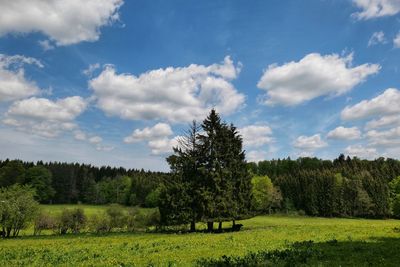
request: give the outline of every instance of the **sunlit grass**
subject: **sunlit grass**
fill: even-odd
[[[313,240],[319,242],[335,239],[339,242],[357,242],[361,241],[374,242],[380,238],[400,238],[400,234],[393,229],[400,226],[400,221],[394,220],[383,220],[320,218],[275,215],[273,216],[260,216],[240,222],[244,224],[243,230],[239,232],[216,234],[197,233],[185,234],[137,233],[117,233],[101,236],[90,234],[59,236],[24,237],[16,239],[0,241],[0,266],[21,265],[100,265],[134,264],[140,266],[152,263],[156,265],[167,265],[173,263],[179,266],[185,266],[193,264],[196,260],[202,257],[220,257],[224,255],[244,255],[249,252],[254,252],[262,250],[281,249],[287,248],[295,241]],[[88,214],[100,211],[105,207],[97,206],[82,206]],[[58,212],[61,206],[45,207],[51,212]],[[225,223],[224,227],[229,227],[231,223]]]

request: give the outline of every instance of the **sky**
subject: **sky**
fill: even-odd
[[[336,158],[340,153],[367,159],[382,157],[400,158],[400,0],[259,0],[215,0],[205,1],[183,0],[71,0],[67,1],[45,0],[0,0],[0,145],[0,158],[72,162],[166,171],[168,166],[165,160],[192,120],[202,121],[211,109],[215,108],[226,122],[235,124],[242,136],[248,162],[277,158],[314,156],[326,159]]]

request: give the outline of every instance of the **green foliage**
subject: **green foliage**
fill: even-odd
[[[272,182],[268,176],[256,176],[252,178],[252,191],[253,197],[252,201],[253,207],[256,211],[261,212],[266,212],[270,213],[273,210],[279,210],[281,207],[282,197],[280,192],[272,183]]]
[[[7,188],[1,188],[0,193],[0,225],[2,229],[2,236],[7,238],[13,236],[14,237],[18,236],[21,230],[27,227],[29,223],[33,220],[38,210],[38,203],[34,199],[34,190],[28,186],[13,185]]]
[[[6,187],[17,183],[19,184],[23,184],[25,179],[25,169],[21,161],[13,160],[14,161],[10,161],[3,166],[0,170],[0,187]]]
[[[158,207],[160,199],[161,189],[161,187],[158,187],[152,191],[146,196],[145,203],[145,207],[152,208]]]
[[[75,209],[64,209],[59,216],[58,215],[57,222],[55,228],[55,230],[57,233],[62,235],[67,233],[68,232],[75,233],[75,234],[80,232],[85,226],[87,219],[82,208],[77,208]]]
[[[106,211],[106,218],[107,216],[110,223],[110,227],[109,225],[110,230],[115,229],[113,228],[122,229],[125,227],[127,218],[121,206],[114,204],[113,204],[109,206]]]
[[[52,187],[52,175],[50,171],[43,166],[35,166],[30,168],[26,171],[25,178],[25,182],[29,184],[36,192],[36,199],[40,202],[47,202],[55,195],[55,191]]]
[[[233,125],[228,125],[222,121],[217,112],[213,109],[203,122],[200,129],[196,122],[192,124],[186,135],[180,139],[179,145],[174,150],[175,154],[166,159],[170,166],[173,178],[166,181],[160,195],[160,205],[161,221],[164,225],[183,224],[190,223],[192,232],[195,228],[195,222],[201,221],[207,222],[211,230],[214,221],[220,222],[230,220],[235,220],[249,216],[251,207],[251,178],[248,172],[242,147],[242,139]]]
[[[39,235],[41,234],[43,230],[51,230],[56,228],[57,226],[57,222],[54,216],[53,216],[46,212],[42,211],[36,216],[36,217],[34,221],[34,235]]]

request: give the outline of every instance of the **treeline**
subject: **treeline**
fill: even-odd
[[[149,207],[153,207],[157,206],[157,200],[159,192],[159,187],[169,175],[168,173],[146,171],[142,170],[119,168],[113,168],[108,166],[98,167],[84,164],[72,163],[51,162],[47,163],[40,161],[36,163],[8,159],[0,162],[0,187],[8,187],[14,184],[29,185],[36,190],[36,194],[35,198],[41,203],[68,204],[80,203],[93,204],[101,204],[116,203],[127,205]]]
[[[283,209],[287,210],[294,209],[300,211],[304,211],[307,215],[328,217],[335,216],[345,217],[349,216],[383,218],[392,216],[399,217],[400,213],[396,207],[400,206],[400,186],[397,186],[400,174],[400,160],[379,158],[374,160],[362,160],[341,155],[333,161],[314,158],[300,158],[292,161],[291,158],[266,161],[262,161],[258,163],[249,163],[248,166],[251,172],[258,175],[267,175],[275,186],[279,187],[283,198]]]

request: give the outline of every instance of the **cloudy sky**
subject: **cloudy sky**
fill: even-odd
[[[164,159],[176,142],[176,137],[183,133],[192,119],[201,120],[214,106],[227,122],[234,122],[243,136],[248,161],[284,157],[314,156],[332,159],[342,153],[363,158],[388,157],[400,158],[400,0],[341,0],[201,1],[71,0],[67,1],[45,0],[0,0],[0,149],[0,157],[33,160],[80,162],[160,170],[169,169]]]

